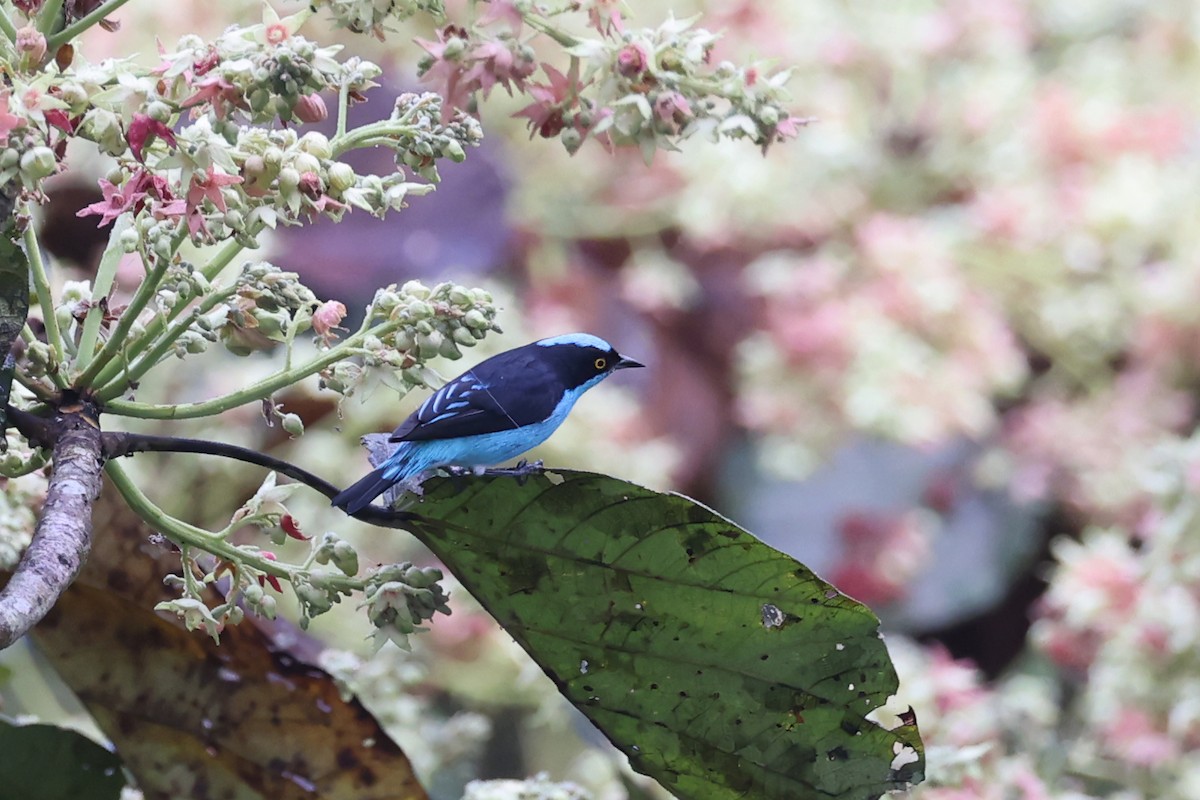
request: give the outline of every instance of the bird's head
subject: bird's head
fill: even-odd
[[[606,341],[593,335],[584,333],[574,333],[542,339],[535,343],[545,357],[551,361],[569,388],[583,387],[588,388],[617,370],[645,366],[638,361],[622,356]]]

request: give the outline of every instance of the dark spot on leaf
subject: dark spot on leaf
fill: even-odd
[[[831,761],[840,761],[849,759],[849,754],[844,747],[838,746],[826,752],[827,758]]]
[[[680,691],[679,693],[679,697],[684,698],[688,698],[689,696],[687,692],[685,691]]]
[[[651,683],[649,687],[652,690],[656,690],[659,688],[657,683]]]
[[[365,786],[372,786],[376,783],[378,779],[374,771],[368,767],[364,766],[357,774],[361,784]]]
[[[760,660],[765,661],[769,660],[769,654],[764,654],[760,656]]]
[[[732,530],[723,530],[718,534],[727,538],[731,538],[735,539],[740,537],[740,532]]]

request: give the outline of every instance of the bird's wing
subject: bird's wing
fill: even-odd
[[[548,417],[558,402],[553,374],[538,360],[515,350],[492,358],[448,383],[428,398],[409,418],[393,431],[389,441],[415,441],[456,438],[505,431],[542,421]]]

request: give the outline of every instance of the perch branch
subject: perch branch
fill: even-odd
[[[10,407],[9,418],[17,429],[31,441],[52,448],[53,466],[45,503],[30,544],[7,584],[0,592],[0,649],[6,648],[26,632],[44,616],[77,575],[90,550],[92,531],[91,518],[92,504],[101,489],[100,470],[103,462],[101,434],[92,409],[86,406],[61,411],[55,418],[43,419]]]

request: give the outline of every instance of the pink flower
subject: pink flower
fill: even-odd
[[[869,605],[880,605],[897,601],[908,594],[909,581],[920,568],[929,546],[928,537],[916,516],[911,514],[886,515],[867,512],[850,512],[841,519],[839,529],[843,544],[842,558],[831,574],[831,582],[844,592]]]
[[[325,302],[313,313],[312,324],[314,331],[327,345],[336,337],[335,330],[342,330],[338,326],[345,316],[347,311],[345,305],[340,302],[331,300]]]
[[[218,119],[223,119],[225,114],[233,109],[246,107],[239,89],[219,74],[213,73],[191,85],[198,90],[180,103],[182,108],[189,108],[210,102]]]
[[[572,68],[569,75],[565,75],[549,64],[543,63],[541,68],[549,78],[549,84],[530,83],[525,92],[534,98],[534,102],[512,116],[517,117],[524,117],[528,119],[532,137],[535,133],[545,138],[551,138],[559,134],[565,126],[564,112],[575,107],[578,102],[578,93],[585,86],[578,81],[576,68]]]
[[[617,72],[628,78],[634,78],[645,72],[649,65],[650,55],[644,44],[640,42],[632,42],[621,49],[618,53],[616,61]]]
[[[228,175],[217,171],[211,166],[202,172],[198,171],[193,174],[187,194],[187,208],[194,210],[199,209],[206,199],[210,201],[222,212],[227,211],[227,206],[221,190],[224,186],[240,184],[243,179],[239,176]]]
[[[623,20],[620,9],[620,0],[590,0],[586,3],[589,22],[601,35],[608,36],[615,32],[618,36],[624,34]]]
[[[85,207],[77,212],[77,216],[81,217],[95,214],[100,215],[101,219],[97,227],[102,227],[109,224],[123,213],[127,211],[136,210],[137,205],[144,199],[145,193],[137,190],[134,179],[128,180],[119,188],[104,178],[98,181],[103,193],[103,200]]]
[[[134,113],[133,118],[128,127],[127,136],[131,152],[138,161],[144,161],[143,154],[145,145],[154,137],[162,138],[173,147],[178,146],[173,132],[165,124],[142,113]]]
[[[667,91],[659,94],[654,103],[654,109],[656,114],[672,133],[678,133],[686,123],[692,119],[693,113],[689,103],[683,95],[675,91]]]
[[[7,91],[0,95],[0,137],[6,137],[13,131],[25,127],[28,121],[23,117],[12,113],[10,109],[10,93]]]
[[[524,18],[513,0],[487,0],[487,9],[478,19],[478,25],[489,25],[499,21],[507,25],[514,36],[519,34],[523,26]]]
[[[265,33],[265,38],[268,44],[275,45],[279,45],[288,39],[291,35],[286,25],[280,22],[276,22],[266,26]]]
[[[1106,748],[1115,756],[1132,765],[1151,769],[1175,762],[1181,756],[1181,745],[1159,727],[1149,714],[1141,709],[1125,708],[1104,728],[1102,736]]]

